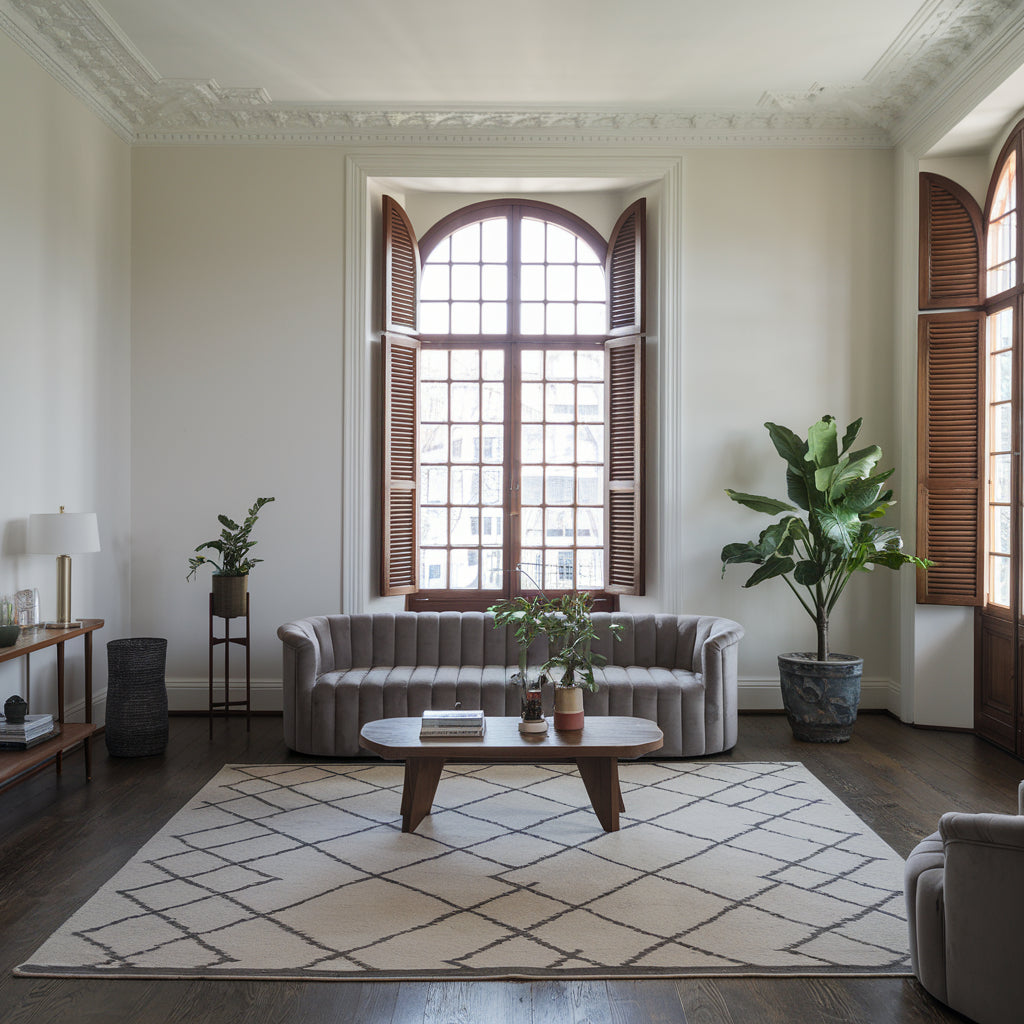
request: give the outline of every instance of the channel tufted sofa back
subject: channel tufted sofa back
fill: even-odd
[[[286,623],[277,630],[283,645],[284,714],[285,741],[291,749],[308,754],[351,757],[366,753],[358,745],[358,734],[364,722],[387,717],[418,716],[429,708],[481,708],[490,716],[519,715],[519,692],[507,682],[517,667],[519,650],[511,627],[494,628],[492,614],[479,612],[401,613],[318,616]],[[729,749],[736,741],[737,654],[743,628],[731,620],[701,615],[637,615],[625,613],[593,613],[597,639],[592,648],[608,660],[595,674],[600,691],[584,694],[586,714],[636,715],[657,721],[666,737],[660,756],[695,756]],[[528,664],[540,664],[548,657],[547,639],[541,638],[529,649]],[[622,625],[621,640],[611,636],[610,623]]]

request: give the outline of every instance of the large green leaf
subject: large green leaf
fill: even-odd
[[[755,511],[773,515],[786,511],[795,511],[794,506],[776,499],[739,492],[726,488],[727,495],[734,501]]]
[[[818,515],[818,522],[824,538],[833,546],[847,552],[851,551],[859,533],[861,524],[859,516],[855,513],[833,508],[820,511]]]
[[[845,454],[849,449],[856,438],[858,434],[863,421],[863,418],[859,418],[848,426],[842,442],[841,454]]]
[[[808,442],[805,460],[814,464],[815,468],[819,471],[823,468],[836,466],[838,459],[837,432],[834,417],[826,416],[808,428]],[[819,490],[827,489],[819,485]]]
[[[863,513],[874,509],[880,501],[882,483],[895,471],[891,469],[884,472],[853,483],[846,489],[842,497],[842,504],[848,510]]]
[[[794,471],[802,474],[804,458],[808,448],[807,443],[800,438],[789,428],[770,422],[765,422],[765,426],[768,430],[773,444],[779,454],[789,465]]]
[[[794,580],[799,584],[806,586],[814,586],[822,579],[825,574],[825,568],[814,561],[806,560],[797,563],[794,570]]]
[[[807,477],[805,473],[798,473],[788,467],[786,471],[787,493],[790,499],[800,508],[806,511],[811,508],[811,502]]]
[[[773,557],[755,571],[743,585],[745,589],[752,587],[766,580],[785,575],[792,571],[794,567],[794,561],[787,557]]]
[[[722,550],[721,557],[723,565],[723,575],[728,564],[749,563],[761,564],[765,559],[760,548],[749,542],[727,544]]]

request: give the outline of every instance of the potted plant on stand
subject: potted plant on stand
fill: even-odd
[[[831,653],[828,619],[854,573],[881,566],[895,570],[909,563],[925,569],[931,562],[903,552],[899,530],[874,525],[894,503],[891,490],[882,487],[895,470],[875,471],[883,453],[877,444],[851,452],[863,420],[858,419],[848,427],[840,444],[835,418],[827,415],[809,428],[806,441],[787,428],[770,422],[765,424],[774,447],[786,464],[787,493],[793,504],[771,498],[725,490],[731,500],[760,513],[783,517],[762,531],[757,541],[725,545],[721,553],[723,577],[729,564],[750,563],[758,566],[744,584],[747,589],[774,578],[782,578],[815,624],[818,651],[778,655],[783,702],[796,739],[838,743],[850,738],[859,705],[863,659],[852,655]]]
[[[595,693],[598,688],[593,668],[604,663],[606,657],[592,650],[592,643],[596,636],[591,615],[592,597],[589,593],[573,591],[554,597],[548,597],[542,593],[531,599],[520,597],[504,600],[488,609],[495,615],[494,627],[513,625],[520,648],[520,671],[525,675],[526,650],[538,636],[546,636],[549,642],[549,656],[539,670],[540,675],[549,677],[555,684],[554,729],[559,730],[582,729],[584,719],[582,686]],[[617,638],[622,632],[621,624],[611,623],[611,634]]]
[[[245,615],[248,572],[263,559],[249,557],[249,553],[256,543],[251,537],[251,532],[264,505],[275,500],[274,497],[260,497],[253,503],[241,525],[224,515],[218,515],[218,521],[222,527],[220,537],[196,546],[195,551],[211,550],[218,553],[220,561],[198,553],[190,557],[187,579],[192,580],[200,567],[205,564],[212,565],[213,614],[226,619]]]

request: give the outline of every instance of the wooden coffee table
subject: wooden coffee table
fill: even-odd
[[[405,775],[401,808],[403,832],[413,832],[431,809],[441,772],[447,761],[533,763],[551,761],[575,761],[594,810],[605,832],[619,830],[619,814],[624,808],[618,780],[618,759],[633,759],[663,746],[663,733],[654,722],[640,717],[588,716],[583,729],[555,732],[552,728],[540,736],[519,734],[517,717],[487,717],[485,735],[481,738],[446,737],[421,739],[419,718],[387,718],[367,723],[360,732],[360,745],[385,759],[405,761]]]

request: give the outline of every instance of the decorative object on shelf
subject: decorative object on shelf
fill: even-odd
[[[0,647],[8,647],[16,643],[20,633],[20,626],[17,624],[15,606],[9,597],[5,596],[0,599]]]
[[[80,628],[82,623],[71,618],[71,554],[96,552],[101,551],[96,513],[66,513],[63,505],[58,513],[33,514],[29,517],[27,550],[31,553],[56,554],[57,574],[57,617],[55,621],[45,623],[46,628]]]
[[[909,563],[925,570],[932,562],[902,552],[903,542],[898,530],[873,525],[894,502],[892,490],[882,487],[895,470],[874,472],[883,452],[877,444],[850,452],[863,420],[850,423],[840,443],[835,418],[827,414],[809,428],[806,441],[784,426],[765,422],[775,449],[786,463],[787,494],[795,504],[726,489],[730,499],[752,510],[770,515],[787,514],[764,530],[756,541],[726,545],[721,552],[723,577],[728,564],[752,563],[758,566],[744,584],[745,589],[780,576],[816,624],[818,652],[779,655],[783,702],[795,738],[823,743],[849,740],[858,709],[863,659],[830,652],[829,617],[855,571],[870,571],[877,565],[896,570]]]
[[[168,705],[165,678],[167,640],[163,638],[124,638],[107,642],[108,682],[104,739],[108,752],[113,757],[137,757],[161,754],[165,751],[169,736]]]
[[[6,700],[4,707],[4,716],[7,722],[12,725],[24,724],[29,705],[25,699],[19,695],[13,695]]]
[[[40,623],[39,602],[39,592],[37,588],[28,588],[18,591],[14,596],[16,622],[23,628],[35,627]]]
[[[196,546],[195,551],[213,550],[219,554],[219,561],[202,554],[195,554],[189,558],[189,571],[186,578],[191,581],[200,567],[205,564],[212,565],[213,614],[222,618],[232,618],[247,615],[247,578],[249,573],[262,559],[249,557],[249,551],[258,543],[251,539],[251,532],[264,505],[274,501],[275,497],[260,497],[252,505],[241,525],[222,514],[217,517],[222,527],[220,537]]]
[[[484,735],[486,728],[486,720],[483,710],[463,710],[458,703],[455,710],[427,710],[422,713],[420,732],[420,738],[460,737],[471,738],[479,738]]]
[[[555,703],[554,726],[555,730],[583,728],[583,702],[581,686],[595,693],[599,687],[594,677],[594,667],[603,664],[606,658],[592,650],[592,642],[596,637],[591,616],[593,598],[589,592],[570,591],[551,598],[541,592],[534,598],[519,596],[499,602],[488,610],[494,614],[494,627],[511,625],[520,648],[520,670],[524,673],[528,648],[538,636],[545,636],[548,641],[548,659],[539,667],[539,672],[551,678],[555,685]],[[622,632],[621,624],[612,623],[609,630],[617,640]],[[559,695],[563,691],[577,691],[575,697],[571,694]]]

